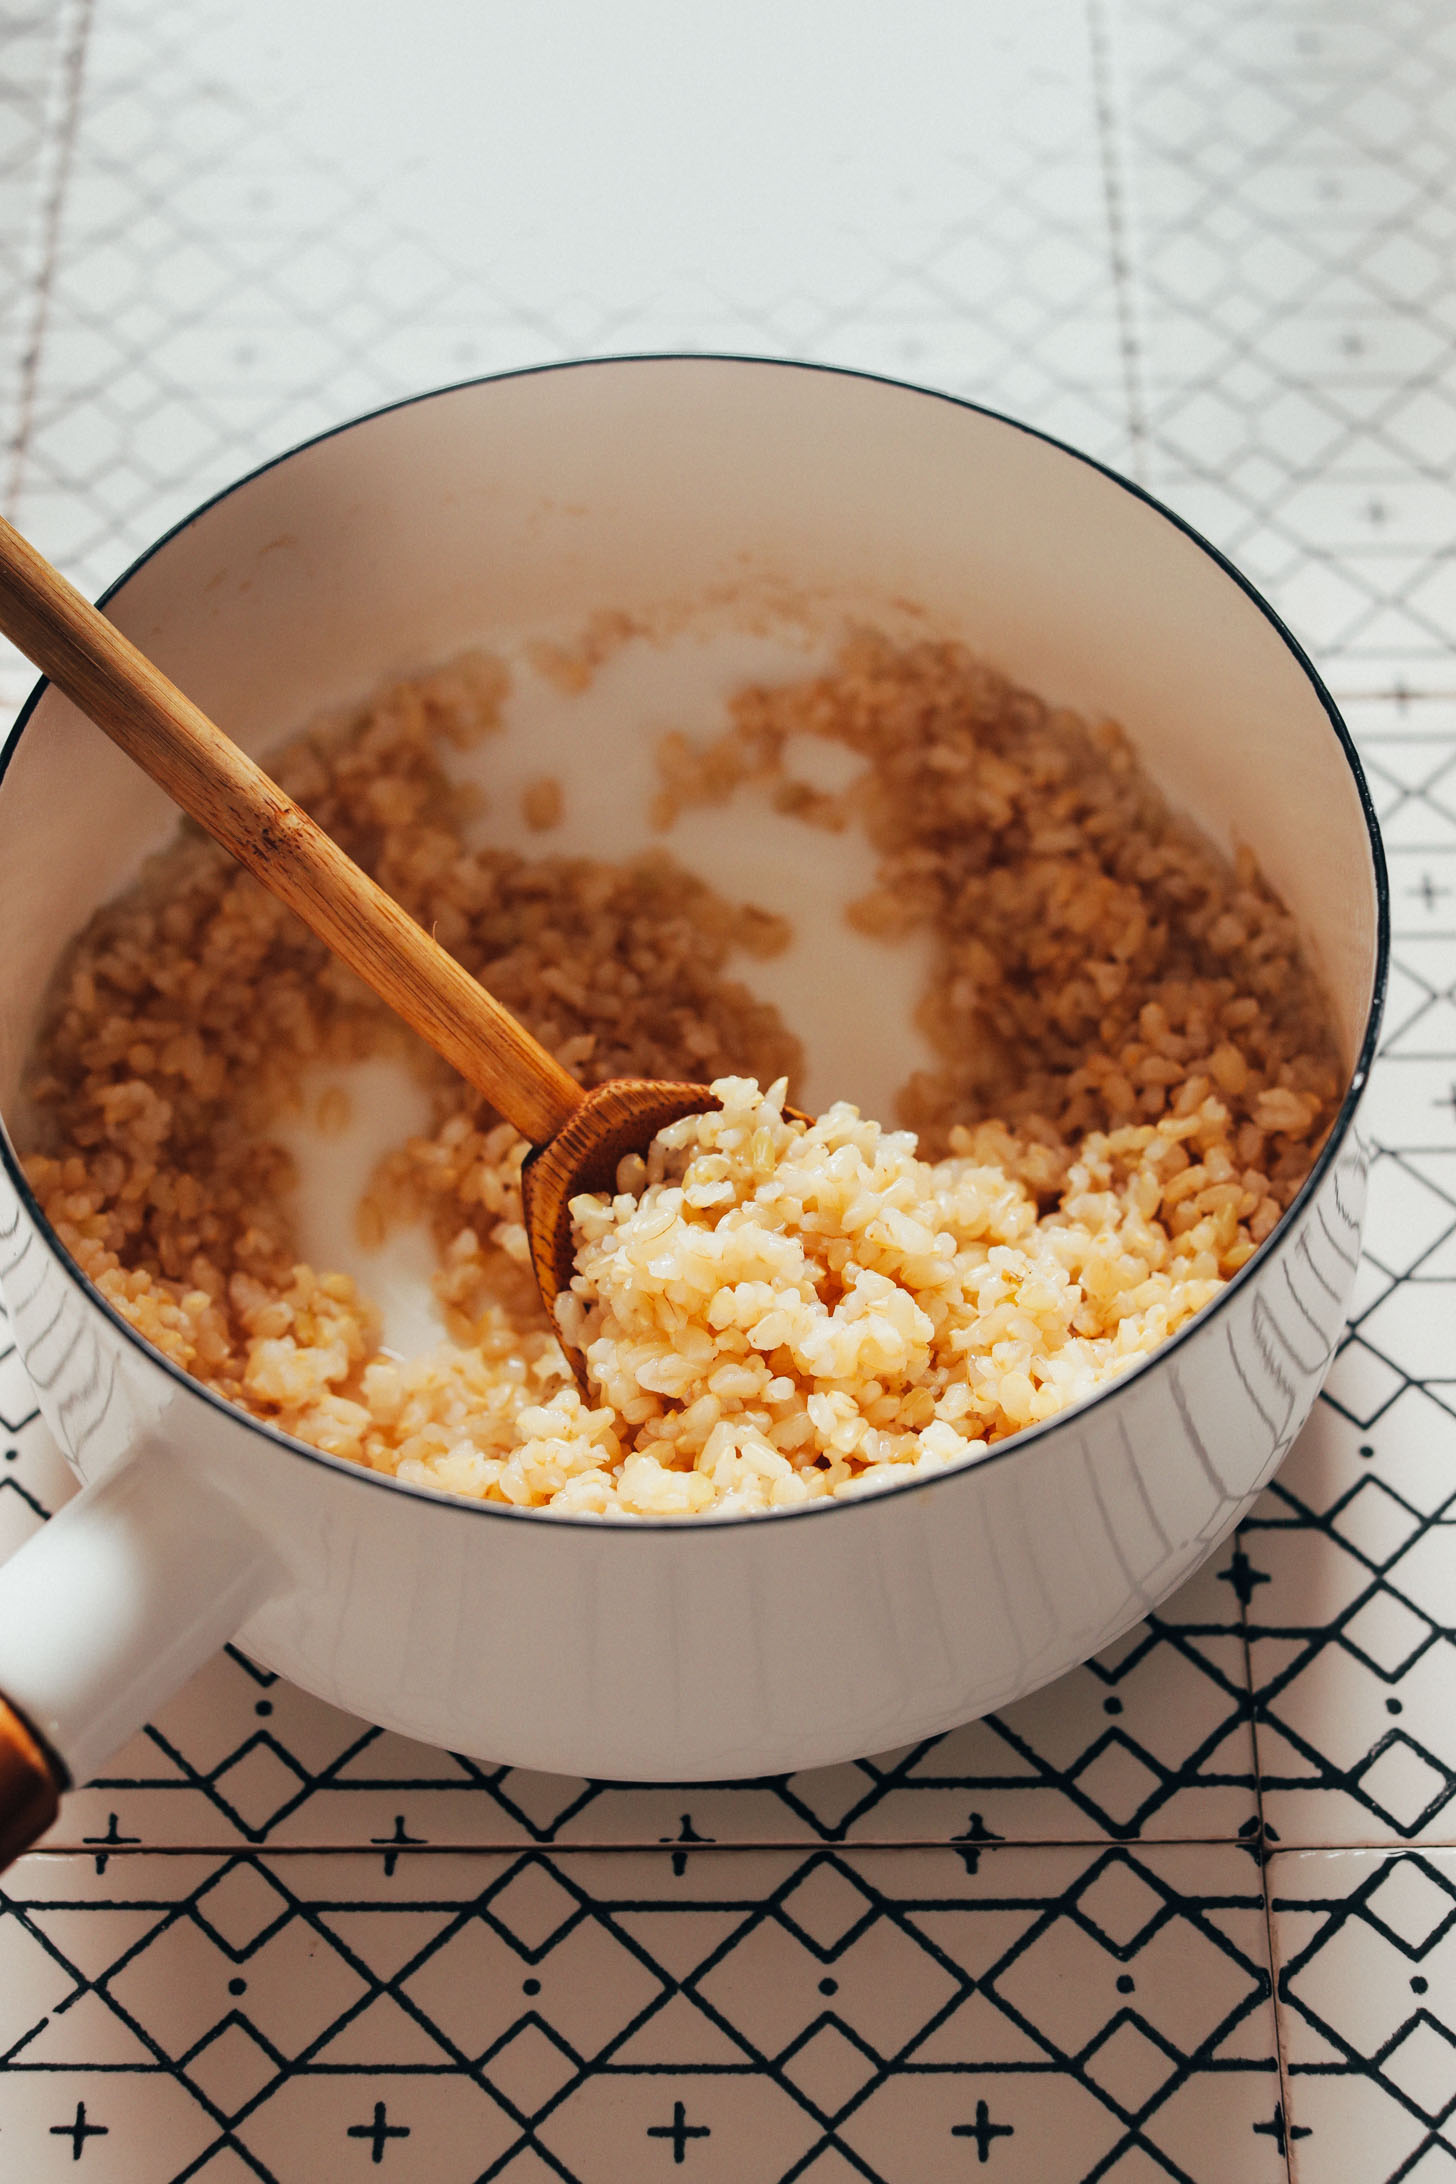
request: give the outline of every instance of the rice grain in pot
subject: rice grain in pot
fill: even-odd
[[[630,1517],[767,1509],[868,1490],[961,1460],[1089,1393],[1174,1332],[1251,1255],[1292,1198],[1332,1117],[1342,1082],[1321,999],[1289,918],[1245,852],[1231,864],[1166,806],[1117,731],[1048,708],[951,644],[896,645],[864,633],[826,675],[739,693],[722,734],[665,742],[656,818],[666,831],[686,804],[758,795],[813,826],[866,826],[880,855],[877,886],[852,912],[867,931],[929,934],[934,965],[919,1011],[937,1061],[903,1088],[899,1132],[834,1106],[807,1132],[780,1113],[800,1059],[791,1031],[732,974],[734,959],[772,953],[789,938],[780,919],[724,899],[662,854],[621,864],[470,848],[447,752],[497,726],[508,680],[501,663],[477,654],[304,733],[278,776],[368,869],[588,1083],[621,1073],[714,1079],[722,1110],[675,1126],[619,1174],[616,1197],[577,1202],[581,1248],[567,1331],[586,1348],[595,1395],[582,1401],[533,1290],[520,1211],[521,1138],[430,1056],[258,885],[188,829],[87,926],[66,960],[31,1071],[31,1183],[65,1246],[109,1301],[166,1355],[237,1404],[320,1448],[421,1485],[522,1506]],[[293,1228],[291,1163],[274,1135],[307,1066],[403,1054],[429,1087],[433,1126],[385,1158],[359,1211],[370,1239],[423,1210],[433,1227],[447,1340],[406,1359],[383,1351],[377,1313],[346,1275],[301,1264]],[[843,746],[861,767],[851,788],[832,795],[792,771],[804,735]]]

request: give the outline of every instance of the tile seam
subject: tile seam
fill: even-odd
[[[653,1854],[669,1857],[684,1846],[657,1840],[570,1841],[435,1842],[402,1846],[350,1843],[200,1843],[106,1847],[107,1863],[152,1857],[285,1858],[316,1857],[379,1858],[390,1852],[401,1862],[437,1856],[490,1857],[534,1852],[552,1856]],[[944,1852],[962,1856],[967,1846],[942,1838],[891,1841],[857,1840],[840,1841],[763,1839],[687,1845],[695,1859],[710,1854],[838,1855]],[[1012,1851],[1031,1854],[1074,1851],[1100,1855],[1120,1851],[1134,1857],[1143,1852],[1251,1848],[1251,1837],[1234,1835],[1193,1838],[1000,1840],[969,1846],[989,1855]],[[34,1846],[25,1856],[93,1860],[98,1854],[96,1845],[57,1843]],[[1359,1848],[1377,1854],[1397,1848],[1415,1852],[1444,1845],[1280,1845],[1280,1850]]]
[[[47,329],[61,227],[79,130],[86,58],[94,19],[96,0],[69,0],[70,20],[63,35],[59,63],[59,118],[54,133],[51,170],[41,198],[39,260],[34,279],[29,328],[23,345],[16,404],[16,418],[6,499],[12,511],[18,503],[34,418],[41,357]]]
[[[1271,1877],[1276,1856],[1266,1832],[1259,1731],[1254,1695],[1254,1668],[1249,1637],[1247,1610],[1241,1606],[1241,1641],[1244,1653],[1254,1774],[1254,1787],[1258,1828],[1255,1840],[1259,1847],[1261,1896],[1270,1981],[1270,2005],[1272,2014],[1279,2109],[1284,2125],[1282,2153],[1289,2184],[1295,2184],[1291,2148],[1290,2125],[1292,2120],[1288,2066],[1285,2053],[1283,2016],[1279,2005],[1278,1966],[1272,1898]]]
[[[1090,82],[1099,155],[1123,390],[1129,437],[1129,469],[1138,483],[1146,483],[1148,437],[1130,201],[1123,127],[1119,104],[1109,0],[1086,0],[1086,20],[1090,65]]]

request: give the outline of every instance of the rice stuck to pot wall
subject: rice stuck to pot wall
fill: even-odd
[[[88,1279],[159,1350],[235,1404],[320,1448],[416,1484],[524,1507],[630,1517],[764,1510],[866,1491],[967,1459],[1101,1386],[1176,1331],[1245,1262],[1291,1200],[1332,1117],[1342,1084],[1323,1004],[1287,915],[1244,853],[1231,868],[1142,776],[1118,731],[1052,711],[955,647],[858,637],[831,674],[739,694],[722,735],[665,739],[656,820],[666,830],[685,804],[756,796],[821,828],[865,826],[881,855],[878,887],[850,913],[866,931],[929,933],[934,965],[920,1014],[938,1061],[904,1087],[899,1132],[835,1105],[809,1129],[783,1120],[800,1057],[791,1032],[730,973],[734,957],[774,954],[790,937],[781,919],[720,897],[661,854],[620,864],[467,847],[468,810],[444,753],[497,727],[508,678],[499,661],[474,655],[299,736],[275,768],[284,785],[586,1083],[629,1073],[713,1082],[720,1109],[675,1125],[619,1171],[616,1196],[577,1200],[578,1271],[562,1326],[587,1357],[593,1400],[583,1401],[533,1289],[520,1212],[521,1137],[430,1055],[260,886],[189,828],[90,923],[65,960],[28,1082],[37,1131],[26,1169],[45,1213]],[[428,1086],[434,1126],[384,1159],[358,1212],[364,1242],[424,1213],[434,1232],[446,1340],[408,1359],[382,1349],[378,1314],[346,1275],[300,1264],[291,1211],[294,1169],[275,1135],[308,1066],[397,1053]],[[835,796],[793,777],[790,754],[805,733],[846,747],[862,761],[856,782]],[[548,832],[560,808],[556,784],[533,783],[528,823]],[[314,1118],[325,1131],[344,1120],[335,1091]]]

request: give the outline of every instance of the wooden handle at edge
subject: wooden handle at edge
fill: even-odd
[[[437,1051],[537,1145],[554,1136],[581,1102],[583,1089],[488,992],[385,893],[293,801],[15,530],[0,518],[0,629],[156,783],[285,903]]]
[[[53,1756],[20,1716],[0,1697],[0,1872],[10,1865],[48,1829],[57,1815],[61,1790],[69,1787],[69,1778],[61,1762]]]

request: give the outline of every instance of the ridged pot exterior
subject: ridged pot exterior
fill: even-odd
[[[406,1734],[495,1762],[630,1780],[722,1778],[795,1771],[931,1734],[1005,1704],[1085,1658],[1150,1610],[1226,1536],[1279,1463],[1307,1415],[1338,1339],[1356,1259],[1366,1162],[1350,1136],[1314,1193],[1245,1280],[1119,1389],[971,1467],[876,1497],[788,1516],[654,1525],[532,1517],[412,1491],[263,1434],[154,1364],[100,1310],[9,1192],[0,1267],[20,1349],[47,1420],[84,1479],[102,1477],[140,1438],[181,1452],[192,1480],[213,1490],[274,1547],[286,1576],[237,1639],[258,1660],[331,1702]]]

